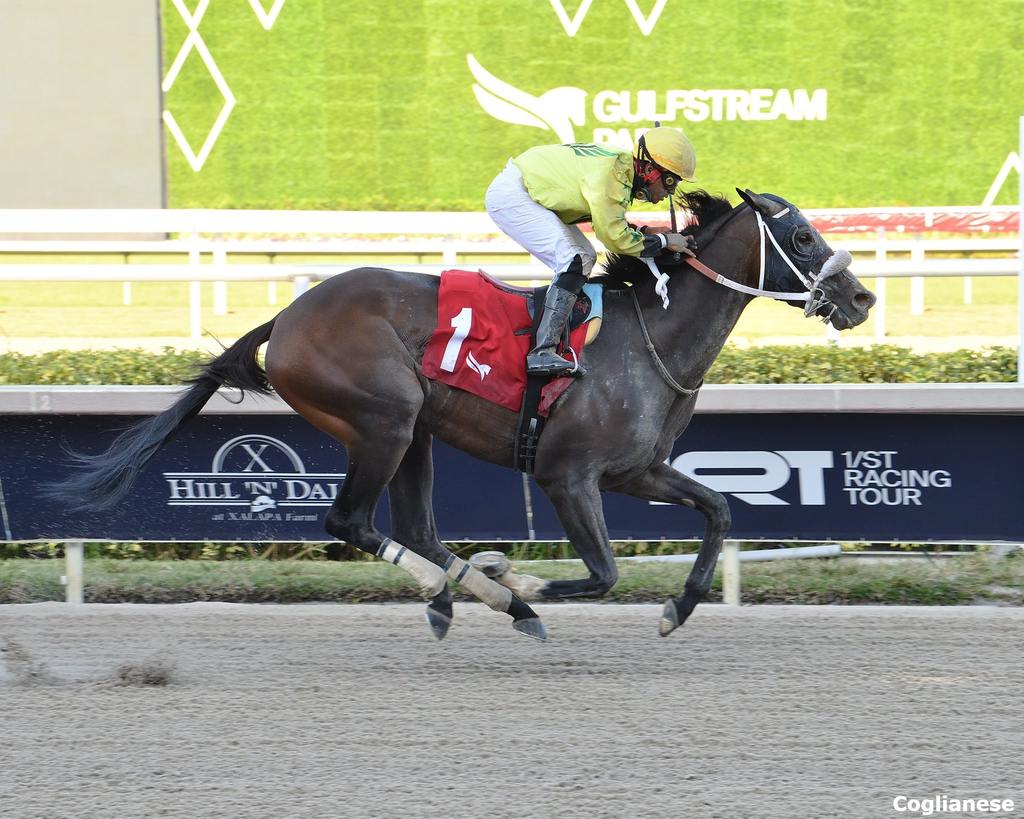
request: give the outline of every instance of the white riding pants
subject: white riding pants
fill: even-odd
[[[553,212],[532,199],[526,189],[520,171],[510,160],[507,165],[496,177],[486,191],[485,201],[487,212],[500,229],[556,274],[564,272],[577,254],[582,257],[584,275],[588,277],[596,261],[596,251],[576,225],[567,225]]]

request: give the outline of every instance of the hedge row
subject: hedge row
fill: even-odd
[[[1011,382],[1016,380],[1017,352],[1015,348],[999,347],[918,354],[894,345],[876,345],[860,348],[842,348],[834,345],[776,346],[741,349],[729,346],[724,349],[708,375],[707,383],[938,383]]]
[[[178,351],[166,346],[160,354],[137,349],[69,351],[61,350],[33,355],[13,353],[0,355],[0,385],[35,385],[39,384],[70,385],[168,385],[177,384],[195,374],[196,369],[209,358],[207,354],[194,350]]]
[[[844,348],[833,345],[808,344],[801,346],[770,346],[751,348],[726,347],[709,373],[706,383],[912,383],[1011,382],[1016,380],[1017,352],[1014,348],[1003,347],[918,354],[894,345],[877,345],[861,348]],[[165,349],[160,354],[134,349],[107,351],[58,351],[34,355],[10,354],[0,355],[0,385],[62,384],[79,385],[103,384],[146,385],[176,384],[191,376],[208,357],[201,352]]]

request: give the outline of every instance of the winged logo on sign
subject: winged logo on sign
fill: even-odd
[[[478,102],[487,113],[500,121],[553,131],[562,143],[575,143],[574,125],[583,126],[586,116],[586,92],[582,89],[571,87],[560,87],[552,89],[537,97],[522,91],[492,75],[480,64],[472,54],[467,54],[467,63],[476,82],[471,86]]]

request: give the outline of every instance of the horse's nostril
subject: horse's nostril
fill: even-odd
[[[876,297],[870,291],[865,291],[854,296],[853,301],[856,307],[863,310],[869,310],[876,302]]]

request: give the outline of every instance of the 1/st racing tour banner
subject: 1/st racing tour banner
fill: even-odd
[[[1018,460],[1024,449],[1024,423],[1015,415],[829,413],[698,414],[673,450],[671,465],[728,496],[733,518],[732,537],[746,540],[985,541],[1024,540],[1024,481]],[[75,513],[41,496],[40,487],[67,474],[64,447],[94,453],[111,441],[110,431],[136,419],[123,416],[83,415],[0,415],[0,512],[3,540],[157,540],[271,541],[326,540],[322,522],[346,475],[345,450],[295,415],[199,415],[156,457],[127,498],[112,510]],[[548,500],[531,482],[528,505],[520,474],[475,460],[436,441],[434,503],[442,538],[454,540],[559,540],[565,534]],[[612,539],[696,539],[703,534],[703,516],[684,507],[654,504],[607,492],[603,498]],[[381,503],[377,526],[388,532],[387,503]]]

